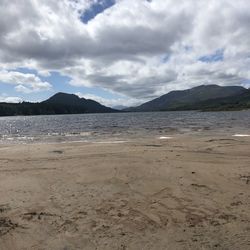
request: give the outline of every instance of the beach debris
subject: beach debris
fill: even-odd
[[[4,205],[0,205],[0,213],[3,213],[10,210],[10,207],[6,204],[2,204]]]
[[[210,142],[223,141],[237,141],[235,139],[225,138],[220,138],[216,139],[211,139],[205,142]]]
[[[53,150],[52,153],[61,154],[63,154],[63,151],[61,150]]]
[[[207,186],[202,184],[200,184],[192,183],[191,186],[202,188],[207,188]]]
[[[60,217],[60,216],[55,214],[44,212],[39,212],[33,211],[35,212],[28,212],[23,214],[22,218],[29,221],[29,220],[36,219],[40,220],[44,217]]]
[[[244,204],[240,201],[235,201],[237,202],[233,202],[229,205],[234,206],[238,206]]]
[[[148,147],[162,147],[162,145],[152,144],[148,144],[144,146]]]
[[[18,228],[18,224],[12,222],[9,218],[1,217],[0,218],[0,236],[6,235],[8,233],[12,230],[16,228],[17,226]]]
[[[240,179],[246,181],[246,184],[249,184],[250,182],[250,175],[242,175],[241,174]]]

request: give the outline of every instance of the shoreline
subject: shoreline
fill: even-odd
[[[189,138],[195,139],[196,138],[212,138],[218,139],[223,138],[242,139],[250,137],[250,134],[244,133],[243,134],[239,133],[230,133],[232,134],[225,133],[223,134],[218,132],[213,134],[198,132],[200,133],[184,133],[164,135],[158,135],[145,137],[131,136],[126,138],[122,137],[115,137],[113,140],[109,138],[97,138],[82,140],[62,140],[68,137],[62,137],[58,140],[53,140],[52,136],[51,138],[52,140],[43,141],[41,140],[29,140],[25,141],[19,140],[12,140],[0,141],[0,147],[11,146],[34,145],[50,145],[71,144],[83,144],[87,145],[94,144],[116,144],[131,143],[135,143],[145,141],[166,141],[168,140],[184,138],[184,139]]]
[[[27,249],[51,249],[55,250],[70,249],[109,249],[183,249],[246,249],[250,247],[250,211],[250,169],[250,137],[216,136],[192,136],[182,135],[167,139],[152,138],[120,143],[79,143],[25,144],[0,144],[0,249],[22,250]]]

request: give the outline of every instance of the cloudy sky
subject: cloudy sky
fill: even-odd
[[[236,85],[250,87],[250,4],[249,0],[97,0],[0,0],[0,101],[38,101],[43,100],[59,91],[71,93],[76,93],[80,96],[97,100],[106,105],[113,106],[118,104],[127,105],[134,105],[149,100],[172,90],[183,89],[203,84]]]

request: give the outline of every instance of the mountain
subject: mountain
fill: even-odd
[[[243,93],[232,96],[221,98],[214,99],[210,99],[206,101],[200,102],[190,105],[189,105],[188,109],[196,110],[198,109],[204,111],[220,111],[233,110],[237,110],[250,109],[250,89],[246,89]]]
[[[116,110],[105,106],[95,101],[90,99],[80,98],[77,95],[64,93],[59,92],[42,103],[48,104],[61,105],[65,105],[73,107],[79,107],[83,109],[84,109],[84,113],[100,113],[115,112]]]
[[[76,105],[82,105],[82,99],[84,98],[79,98],[77,95],[65,93],[60,92],[58,93],[57,93],[48,99],[43,102],[44,103],[54,104],[67,105],[73,106]]]
[[[216,100],[215,104],[220,105],[219,99],[228,98],[246,93],[248,90],[242,87],[238,86],[228,86],[224,87],[216,85],[200,85],[202,86],[195,87],[190,89],[177,91],[172,91],[162,96],[151,101],[145,103],[137,107],[133,107],[125,110],[128,111],[139,111],[143,112],[148,111],[182,110],[201,109],[207,107],[212,104],[211,100]],[[223,99],[228,103],[231,99]],[[214,109],[216,105],[213,106]]]
[[[93,113],[105,113],[118,112],[117,110],[107,107],[93,100],[81,98],[73,94],[62,93],[58,93],[53,96],[49,98],[49,99],[39,103],[31,103],[27,102],[19,103],[0,103],[0,116],[26,115],[42,115],[63,114],[70,114]]]

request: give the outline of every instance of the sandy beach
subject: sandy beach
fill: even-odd
[[[234,137],[230,136],[178,136],[171,138],[133,141],[114,143],[72,143],[50,144],[0,145],[0,250],[53,250],[94,249],[102,250],[119,249],[145,250],[184,249],[250,249],[250,137]]]

